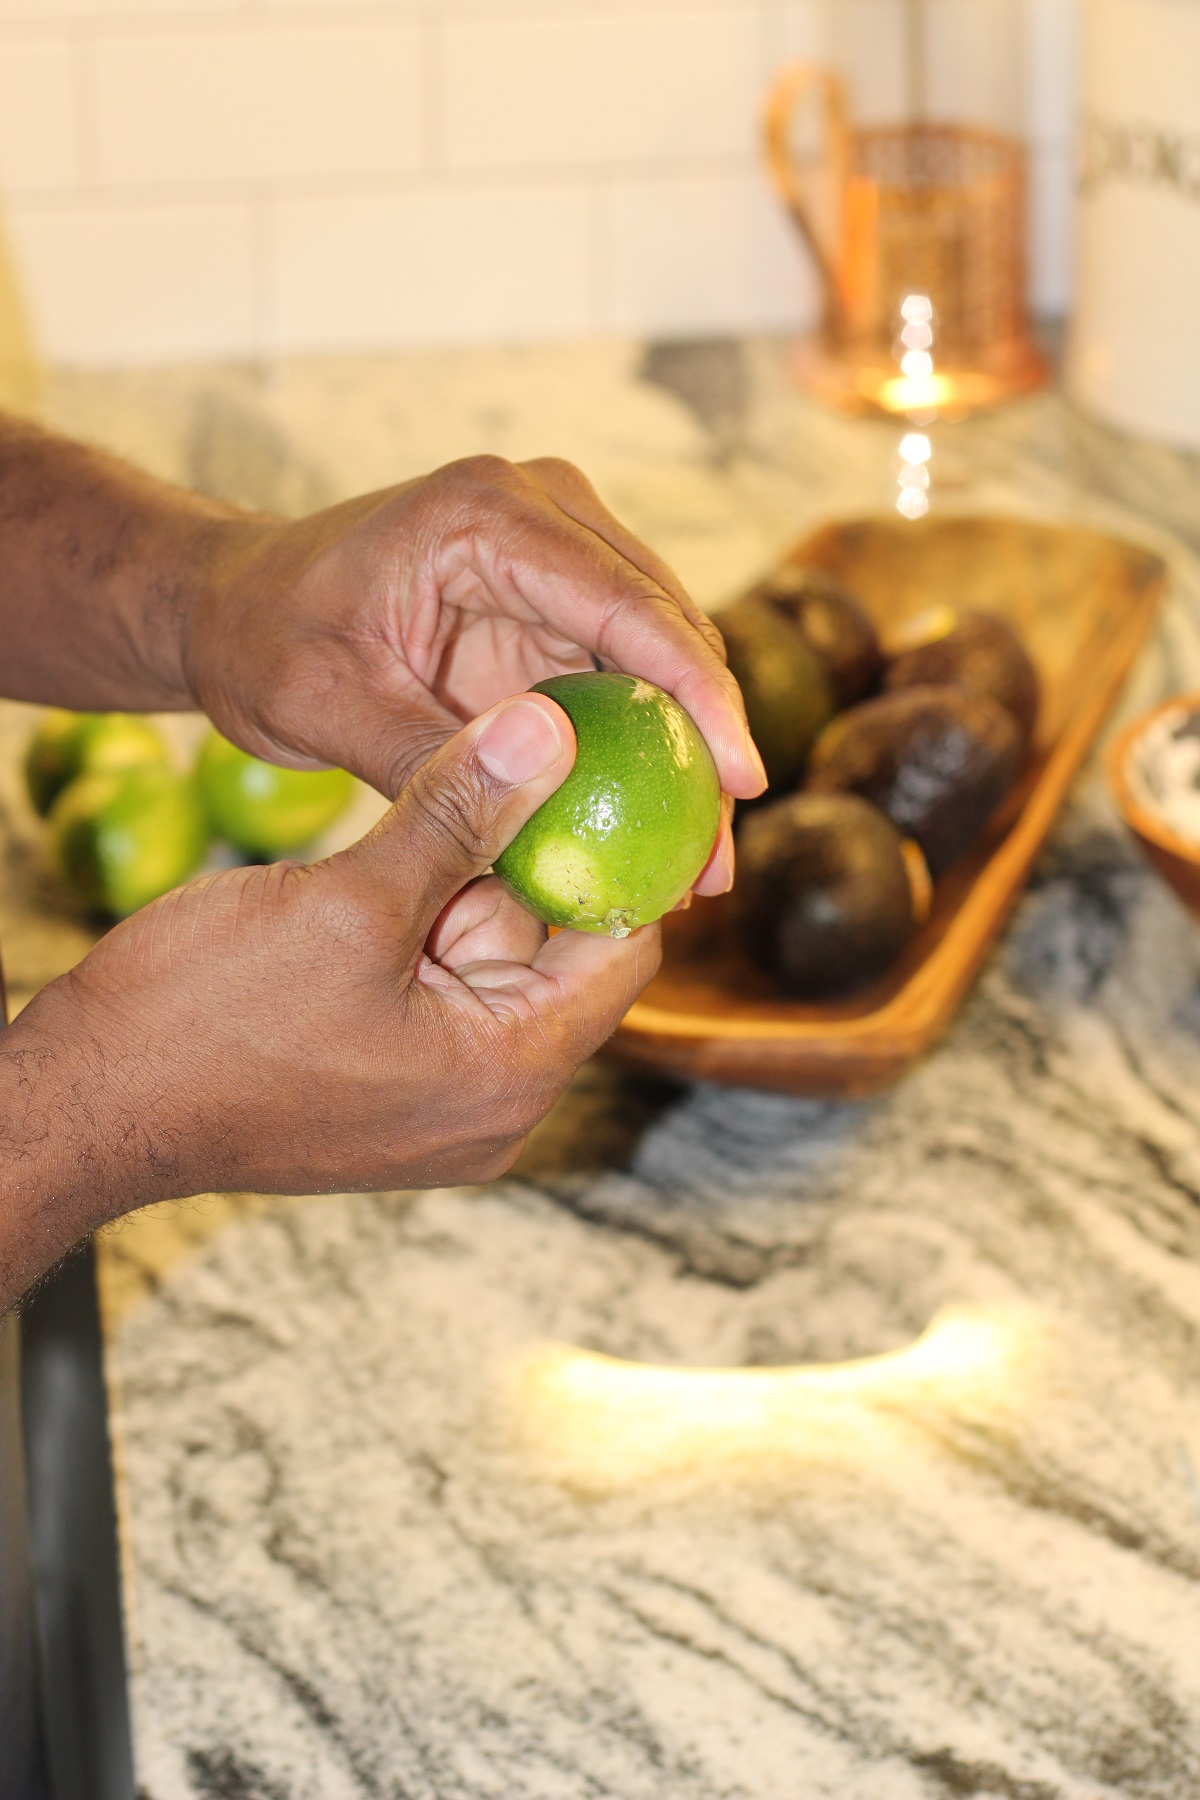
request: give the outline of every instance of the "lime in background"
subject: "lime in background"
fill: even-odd
[[[49,815],[54,860],[75,891],[92,907],[122,918],[190,878],[200,866],[210,842],[207,822],[192,780],[163,765],[148,764],[134,769],[81,775],[61,792]]]

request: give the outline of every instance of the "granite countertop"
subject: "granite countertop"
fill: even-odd
[[[838,1105],[586,1069],[509,1178],[481,1190],[290,1200],[208,1198],[139,1214],[105,1236],[102,1265],[125,1552],[139,1779],[146,1800],[1027,1800],[1193,1800],[1200,1791],[1200,933],[1121,835],[1094,765],[1084,777],[1005,939],[942,1045],[883,1099]],[[615,344],[329,360],[280,369],[56,380],[47,412],[163,472],[255,505],[302,510],[473,450],[572,456],[709,606],[719,603],[817,519],[891,504],[895,430],[819,415],[791,389],[778,343],[654,348]],[[1087,427],[1051,394],[944,433],[934,451],[934,501],[1112,520],[1166,549],[1174,576],[1158,632],[1130,680],[1120,717],[1200,680],[1197,465]],[[48,879],[12,764],[28,709],[0,708],[1,931],[18,1000],[82,952],[89,936]]]

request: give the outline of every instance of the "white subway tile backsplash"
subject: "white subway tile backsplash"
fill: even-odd
[[[446,26],[444,65],[447,157],[451,168],[463,169],[600,165],[734,155],[753,149],[761,79],[761,20],[757,9],[729,5],[705,8],[642,8],[622,14],[562,18],[450,20]]]
[[[585,332],[592,325],[591,198],[582,187],[550,185],[345,196],[280,202],[275,219],[276,265],[271,346],[285,352],[326,348],[378,348],[401,343],[529,339]]]
[[[413,24],[364,24],[357,20],[339,25],[289,21],[263,25],[248,20],[186,30],[122,31],[101,37],[95,50],[101,179],[109,184],[234,181],[397,173],[413,169],[419,160],[421,139],[420,39]]]
[[[808,326],[814,321],[815,297],[811,270],[785,217],[754,170],[741,175],[690,176],[619,183],[612,192],[611,287],[604,323],[621,331],[683,334]]]
[[[0,191],[12,195],[69,187],[77,177],[77,147],[74,82],[73,47],[69,39],[58,35],[52,39],[0,40]]]
[[[65,204],[28,201],[9,207],[7,217],[40,348],[53,361],[93,364],[138,364],[194,358],[246,356],[255,344],[256,318],[252,217],[244,204],[180,203],[146,206],[100,201]]]
[[[53,357],[95,363],[469,339],[529,338],[604,329],[665,334],[800,326],[816,309],[811,273],[768,189],[758,160],[759,114],[767,79],[787,59],[846,50],[850,32],[869,47],[859,93],[866,111],[892,108],[902,87],[895,29],[905,0],[0,0],[0,206],[7,202],[17,260],[43,344]],[[932,14],[963,41],[938,78],[951,96],[969,91],[982,105],[1009,80],[986,49],[1005,5],[1022,19],[1021,102],[1032,141],[1032,288],[1036,306],[1061,310],[1070,295],[1073,105],[1080,0],[925,0]]]

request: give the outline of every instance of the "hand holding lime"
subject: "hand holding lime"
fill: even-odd
[[[577,756],[572,770],[558,790],[531,817],[494,865],[495,872],[525,908],[547,923],[620,938],[667,913],[691,887],[711,854],[720,819],[720,783],[707,745],[688,713],[667,693],[648,682],[624,674],[586,673],[553,677],[531,690],[549,696],[569,715],[577,736]]]
[[[281,767],[249,755],[213,730],[205,739],[197,759],[196,776],[200,794],[214,831],[248,855],[264,861],[302,849],[334,822],[350,801],[354,790],[353,778],[343,769],[308,771]]]

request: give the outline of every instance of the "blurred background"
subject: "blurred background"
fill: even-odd
[[[0,179],[7,250],[0,267],[0,333],[11,364],[27,332],[50,363],[93,368],[467,342],[510,342],[611,333],[672,337],[805,327],[819,302],[810,262],[762,176],[758,121],[763,92],[787,58],[825,56],[840,24],[877,48],[880,92],[895,74],[892,0],[334,0],[0,0]],[[1071,297],[1071,207],[1078,21],[1076,0],[930,0],[941,28],[953,14],[953,78],[978,114],[989,83],[1013,85],[1030,157],[1030,304],[1039,315],[1063,314]],[[1017,68],[997,70],[989,53],[999,13],[1017,14]]]

